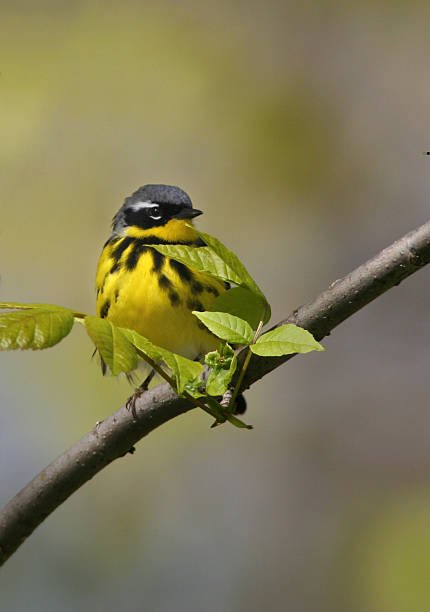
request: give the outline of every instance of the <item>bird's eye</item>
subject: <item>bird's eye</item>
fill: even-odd
[[[156,206],[152,206],[148,209],[148,213],[151,218],[155,220],[157,220],[161,219],[162,216],[160,207],[157,204]]]

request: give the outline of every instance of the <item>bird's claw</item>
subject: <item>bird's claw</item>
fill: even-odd
[[[130,396],[126,402],[126,409],[130,411],[134,419],[137,419],[136,404],[137,401],[145,391],[146,389],[142,387],[138,387],[133,394],[133,395]]]

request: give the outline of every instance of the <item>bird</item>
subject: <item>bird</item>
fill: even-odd
[[[205,246],[193,224],[193,219],[202,214],[201,210],[194,208],[190,196],[182,189],[176,186],[160,184],[148,184],[139,188],[127,198],[112,220],[112,233],[104,245],[98,263],[96,277],[96,311],[98,316],[108,320],[117,326],[134,330],[157,345],[193,360],[201,359],[203,355],[218,348],[220,341],[191,312],[210,310],[214,300],[228,289],[228,284],[206,273],[194,270],[183,264],[162,254],[153,247],[157,245],[186,245],[193,248]],[[243,410],[243,399],[241,395],[236,407],[236,413]]]

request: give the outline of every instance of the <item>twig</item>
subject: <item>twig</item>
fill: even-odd
[[[0,564],[4,563],[44,519],[74,492],[112,461],[122,456],[143,437],[167,421],[194,408],[186,399],[177,397],[167,383],[143,394],[136,402],[136,420],[124,406],[101,423],[41,472],[5,506],[0,514]],[[405,236],[345,277],[335,282],[313,301],[299,308],[280,324],[292,322],[311,331],[319,341],[338,325],[373,300],[430,262],[430,221]],[[263,358],[252,355],[241,391],[292,357]]]

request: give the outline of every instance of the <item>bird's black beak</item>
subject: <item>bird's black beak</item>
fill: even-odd
[[[179,219],[191,219],[200,215],[204,212],[197,209],[189,207],[183,207],[178,213],[174,215],[174,218]]]

